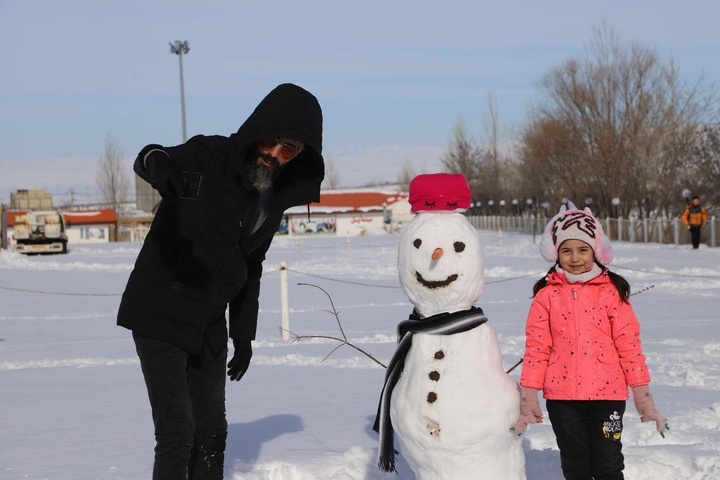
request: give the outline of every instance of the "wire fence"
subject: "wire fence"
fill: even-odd
[[[401,288],[399,284],[391,284],[373,283],[332,277],[306,272],[288,267],[287,270],[295,274],[337,283],[348,284],[356,286],[372,288],[397,289]],[[97,293],[41,290],[15,287],[0,285],[0,290],[22,293],[45,295],[100,297],[115,297],[123,295],[121,293]],[[720,275],[693,275],[676,272],[661,272],[654,270],[647,270],[619,265],[613,265],[613,269],[619,269],[632,271],[640,273],[672,277],[683,278],[711,279],[715,280],[720,279]],[[515,281],[533,276],[539,277],[547,272],[546,271],[538,271],[516,276],[487,281],[484,283],[488,285],[499,283]],[[279,268],[275,269],[269,269],[264,272],[264,276],[276,274],[280,272]]]
[[[690,234],[679,217],[668,219],[663,218],[643,219],[632,218],[628,219],[607,217],[600,220],[606,234],[610,240],[637,243],[652,243],[682,245],[691,244]],[[535,235],[541,235],[550,218],[543,216],[531,216],[471,215],[467,218],[475,228],[485,230],[512,231]],[[720,221],[715,217],[711,217],[701,231],[701,242],[714,248],[720,245]]]

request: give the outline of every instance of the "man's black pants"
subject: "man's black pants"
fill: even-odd
[[[625,409],[625,401],[578,401],[546,400],[546,406],[561,455],[561,466],[566,480],[623,480],[624,460],[621,441],[622,427],[622,419]]]
[[[691,244],[692,242],[693,249],[698,249],[699,247],[701,235],[701,226],[690,226]]]
[[[220,357],[204,363],[201,358],[190,355],[181,348],[157,340],[133,335],[149,396],[155,430],[156,441],[153,480],[222,480],[227,431],[227,424],[225,412],[225,393],[227,349]]]

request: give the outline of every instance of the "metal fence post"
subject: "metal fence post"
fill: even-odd
[[[289,306],[287,261],[283,260],[280,263],[280,267],[281,311],[281,334],[283,340],[289,340]]]
[[[606,217],[605,222],[605,232],[608,237],[608,239],[611,239],[611,232],[610,217]]]
[[[710,222],[711,238],[711,247],[714,247],[713,248],[717,246],[716,235],[716,219],[713,215]]]

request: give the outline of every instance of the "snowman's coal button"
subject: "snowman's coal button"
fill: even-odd
[[[433,381],[438,381],[440,377],[440,375],[438,371],[431,371],[429,374],[429,378]]]
[[[439,360],[444,358],[445,355],[443,351],[441,349],[434,354],[434,358]]]
[[[437,399],[437,394],[434,392],[429,392],[427,396],[427,402],[430,403],[434,403]]]

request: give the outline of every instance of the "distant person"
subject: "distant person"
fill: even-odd
[[[312,94],[296,85],[284,84],[275,88],[263,99],[235,134],[228,136],[195,136],[182,145],[168,147],[152,144],[141,149],[133,170],[163,196],[150,230],[135,263],[120,304],[117,324],[131,330],[149,395],[156,441],[153,479],[222,479],[227,433],[225,396],[228,335],[225,309],[229,306],[229,336],[233,339],[234,353],[227,365],[229,380],[240,380],[248,368],[252,355],[251,343],[256,334],[262,262],[287,208],[319,201],[323,171],[321,106]]]
[[[699,200],[699,196],[696,195],[692,197],[691,202],[687,204],[686,208],[681,218],[683,223],[690,232],[692,246],[694,250],[699,248],[702,227],[707,223],[707,213],[705,208],[700,205]]]
[[[612,248],[598,221],[587,207],[581,212],[571,202],[567,208],[562,206],[559,213],[548,224],[540,242],[541,256],[555,265],[533,287],[533,300],[527,317],[525,350],[520,383],[522,387],[521,420],[514,428],[522,430],[530,423],[542,423],[543,417],[537,394],[541,389],[560,452],[562,471],[566,479],[623,479],[624,460],[621,441],[628,388],[632,388],[634,403],[642,422],[653,421],[661,435],[668,428],[667,421],[657,409],[649,389],[650,376],[640,342],[640,326],[629,300],[630,288],[626,280],[606,267],[612,260]]]

